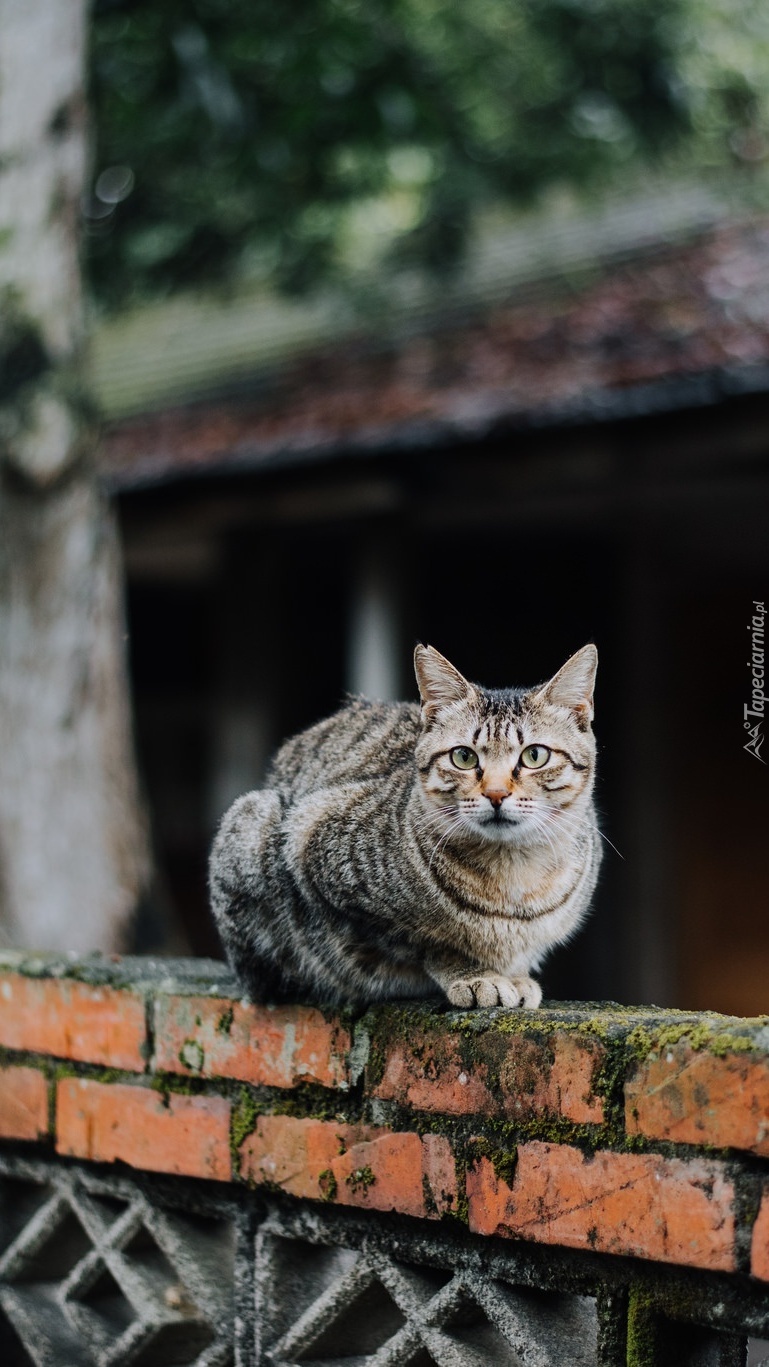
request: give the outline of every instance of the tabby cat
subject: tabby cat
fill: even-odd
[[[592,796],[596,748],[591,728],[597,649],[589,644],[572,656],[549,682],[531,689],[490,690],[471,684],[436,649],[419,645],[414,658],[422,704],[381,704],[355,698],[334,715],[287,742],[278,752],[264,788],[240,797],[224,817],[212,851],[209,875],[212,907],[230,962],[255,1000],[312,999],[341,1005],[442,992],[455,1007],[538,1007],[542,989],[532,976],[546,952],[575,933],[589,905],[601,859]]]

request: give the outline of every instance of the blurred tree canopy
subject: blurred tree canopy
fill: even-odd
[[[392,260],[445,269],[461,255],[476,208],[491,201],[527,202],[554,182],[583,187],[691,135],[693,100],[681,70],[691,58],[691,25],[704,0],[477,0],[465,5],[444,0],[304,0],[293,8],[250,0],[96,0],[93,19],[91,89],[98,138],[94,187],[85,205],[91,277],[98,296],[109,305],[227,277],[249,267],[268,273],[284,288],[301,290],[334,276],[345,259],[361,209],[382,224]],[[723,92],[747,127],[755,121],[749,80],[739,77]]]

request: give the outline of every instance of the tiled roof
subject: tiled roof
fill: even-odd
[[[360,336],[290,364],[239,394],[132,418],[110,427],[103,448],[106,480],[117,490],[209,473],[261,468],[338,453],[463,441],[509,428],[622,415],[654,407],[679,407],[710,402],[729,387],[769,388],[769,218],[756,217],[716,228],[683,245],[660,247],[566,288],[541,289],[527,300],[512,298],[382,349],[372,337]]]

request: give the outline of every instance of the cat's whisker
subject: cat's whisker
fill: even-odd
[[[416,823],[414,828],[417,833],[427,831],[434,834],[436,829],[442,831],[445,827],[447,819],[452,823],[459,815],[457,807],[441,809],[439,812],[430,813],[426,813],[418,823]]]
[[[567,827],[567,839],[571,839],[584,832],[584,826],[570,818],[566,817],[561,819],[561,823]],[[559,823],[557,814],[551,810],[545,809],[540,813],[551,831],[555,832]]]
[[[596,826],[596,831],[600,838],[614,850],[620,858],[624,861],[625,857],[608,837]]]
[[[568,838],[572,838],[573,835],[583,833],[585,829],[584,825],[569,814],[557,811],[545,803],[536,803],[532,813],[539,821],[543,822],[555,844],[556,851],[558,848],[558,837],[559,833],[557,829],[559,816],[568,829]]]
[[[428,831],[437,829],[443,830],[447,823],[452,824],[460,815],[457,807],[442,809],[438,812],[422,815],[414,824],[414,829],[418,831]]]
[[[547,804],[538,804],[534,810],[539,817],[549,824],[551,829],[555,827],[560,823],[571,829],[578,831],[584,831],[584,823],[577,821],[568,814],[548,806]]]
[[[557,808],[544,808],[550,818],[555,821],[557,819],[577,830],[582,829],[582,823],[569,813]],[[605,841],[617,854],[624,861],[625,857],[618,849],[606,834],[596,825],[594,829],[601,839]]]
[[[535,833],[543,835],[554,857],[557,862],[558,856],[558,848],[550,830],[547,828],[547,824],[541,818],[541,814],[535,810],[531,810],[529,813],[533,820]]]
[[[552,820],[558,819],[567,825],[571,825],[574,830],[578,830],[582,829],[581,823],[560,809],[556,809],[552,814]],[[618,856],[624,861],[625,857],[607,835],[596,826],[594,828],[597,835],[616,852]]]
[[[439,839],[436,843],[432,851],[428,864],[428,872],[431,870],[434,859],[442,846],[445,846],[451,836],[459,829],[466,827],[466,822],[464,816],[460,813],[449,826],[445,833]]]
[[[456,816],[450,823],[442,825],[441,829],[437,832],[429,832],[434,839],[434,845],[441,845],[444,841],[463,826],[463,820],[460,816]]]

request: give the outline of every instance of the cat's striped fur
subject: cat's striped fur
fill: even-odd
[[[252,997],[263,1000],[302,999],[358,1004],[384,998],[428,995],[440,988],[456,1006],[538,1006],[542,990],[531,976],[548,950],[572,936],[586,912],[597,878],[601,852],[592,801],[596,749],[591,727],[596,650],[586,645],[547,684],[528,690],[489,691],[470,684],[436,650],[419,645],[414,659],[423,704],[378,704],[355,699],[333,716],[287,742],[278,753],[265,787],[239,798],[225,816],[211,854],[210,879],[212,906],[228,957]]]

